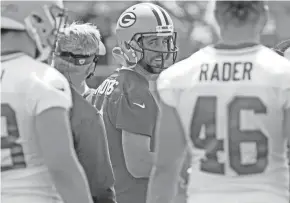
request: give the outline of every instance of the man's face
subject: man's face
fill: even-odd
[[[168,59],[169,55],[173,55],[172,54],[166,53],[159,53],[161,52],[165,52],[169,51],[170,44],[172,41],[172,37],[170,36],[159,36],[153,35],[151,36],[147,36],[142,38],[143,42],[142,40],[144,51],[144,58],[142,59],[142,63],[144,63],[150,66],[153,72],[157,74],[161,72],[164,66],[165,66],[166,68],[165,63]],[[150,51],[145,49],[151,49],[156,51]]]

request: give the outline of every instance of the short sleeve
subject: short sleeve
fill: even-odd
[[[116,127],[123,130],[133,133],[146,135],[151,137],[153,134],[155,129],[156,121],[158,113],[158,108],[156,103],[154,99],[149,90],[141,90],[134,93],[128,94],[124,94],[119,98],[117,106],[116,123]]]
[[[158,94],[162,102],[172,107],[176,107],[178,102],[178,98],[179,98],[177,94],[179,92],[174,88],[175,87],[171,84],[175,82],[169,77],[167,77],[166,72],[167,71],[165,71],[161,73],[157,81],[157,88]],[[166,74],[163,74],[164,73]]]
[[[67,82],[61,78],[58,79],[56,78],[52,80],[57,83],[57,86],[56,86],[48,81],[44,80],[40,80],[36,75],[31,76],[32,83],[31,88],[29,92],[28,99],[27,97],[30,110],[36,112],[34,113],[39,114],[44,111],[50,108],[55,107],[61,107],[66,109],[70,109],[72,107],[72,103],[71,92],[69,86]]]

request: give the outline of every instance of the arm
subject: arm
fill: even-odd
[[[147,203],[168,203],[172,201],[176,193],[176,188],[179,176],[179,174],[184,157],[186,149],[186,144],[185,139],[183,134],[183,130],[178,117],[176,110],[162,102],[161,102],[160,106],[161,110],[156,129],[156,145],[156,158],[154,164],[155,164],[152,170],[149,183],[147,197]]]
[[[154,157],[152,152],[150,152],[150,143],[151,141],[149,136],[133,133],[125,131],[122,131],[122,142],[124,154],[128,171],[130,172],[132,176],[136,178],[140,178],[149,177],[153,164],[153,157]]]
[[[154,140],[153,134],[156,122],[157,115],[158,113],[158,109],[153,97],[149,94],[149,90],[143,89],[139,91],[135,91],[131,93],[127,96],[122,96],[119,101],[118,108],[118,112],[116,118],[116,127],[122,130],[122,143],[125,160],[127,168],[131,175],[136,178],[140,178],[149,177],[152,168],[153,158]]]
[[[36,116],[36,130],[38,134],[38,140],[45,163],[47,166],[54,181],[56,188],[65,202],[76,203],[82,202],[87,203],[92,202],[84,173],[80,165],[77,160],[76,155],[73,148],[73,144],[69,121],[68,120],[68,113],[66,109],[58,107],[53,107],[43,111]]]
[[[93,197],[95,202],[115,202],[114,181],[114,176],[109,153],[107,137],[105,129],[104,122],[100,114],[86,101],[79,97],[82,100],[79,104],[83,105],[78,107],[83,110],[86,117],[81,120],[77,126],[72,126],[76,140],[76,149],[79,160],[85,171],[87,176],[91,191]],[[78,114],[73,114],[74,119],[78,118]],[[75,104],[77,101],[75,98]],[[78,113],[82,114],[81,112]]]
[[[44,164],[47,166],[56,187],[64,202],[77,203],[83,202],[88,203],[92,202],[89,191],[87,182],[83,170],[78,161],[74,150],[72,137],[68,115],[69,111],[72,106],[72,100],[71,93],[68,82],[66,80],[62,75],[51,68],[52,69],[47,69],[48,76],[40,79],[35,75],[31,77],[30,81],[34,81],[27,98],[27,104],[28,111],[32,112],[35,116],[35,122],[36,138],[38,142],[40,150],[44,160]]]

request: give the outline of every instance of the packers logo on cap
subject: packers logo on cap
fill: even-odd
[[[86,60],[84,59],[79,59],[79,64],[82,65],[84,64]]]
[[[58,56],[64,60],[75,65],[86,65],[94,62],[95,64],[98,60],[98,56],[96,55],[76,55],[70,52],[56,52],[54,53],[57,57]]]

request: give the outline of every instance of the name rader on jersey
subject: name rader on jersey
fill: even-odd
[[[199,78],[200,81],[236,81],[247,80],[251,80],[251,74],[253,67],[253,66],[252,62],[222,62],[220,63],[212,63],[214,64],[206,63],[202,64],[200,73]]]

